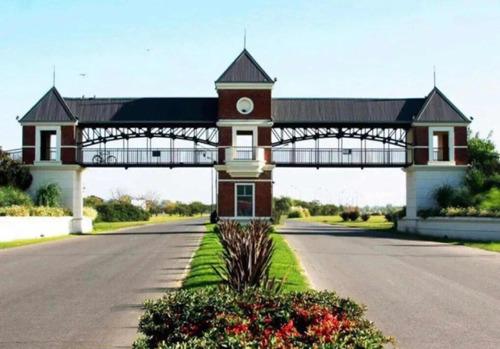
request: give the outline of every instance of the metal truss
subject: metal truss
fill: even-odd
[[[180,127],[109,127],[93,128],[81,128],[81,138],[78,143],[79,146],[84,147],[108,142],[118,140],[127,140],[137,138],[166,138],[192,141],[196,144],[198,143],[213,146],[217,146],[218,142],[218,132],[217,128],[202,128]]]
[[[318,140],[324,138],[335,138],[339,139],[346,138],[354,138],[364,140],[370,140],[407,148],[410,144],[407,140],[407,130],[403,128],[360,128],[350,127],[328,128],[308,128],[272,128],[273,139],[272,146],[274,147],[306,140]]]

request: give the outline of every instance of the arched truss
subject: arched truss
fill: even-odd
[[[204,144],[212,146],[217,146],[218,142],[218,129],[213,127],[207,128],[173,127],[94,127],[90,128],[82,128],[81,139],[78,143],[79,146],[84,147],[119,140],[126,140],[138,138],[164,138],[186,140],[196,143]]]
[[[402,128],[360,128],[350,127],[328,128],[278,128],[273,127],[272,131],[273,139],[272,146],[274,147],[306,140],[317,140],[327,138],[353,138],[363,140],[371,140],[406,148],[410,144],[407,139],[407,130]]]

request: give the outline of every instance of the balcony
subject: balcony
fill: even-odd
[[[261,147],[229,147],[225,149],[225,168],[231,177],[246,177],[257,178],[264,170],[266,163],[264,153],[265,148]]]

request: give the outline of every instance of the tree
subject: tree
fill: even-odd
[[[21,161],[12,160],[9,154],[0,148],[0,186],[12,186],[19,189],[25,190],[29,188],[32,182],[32,177],[29,171],[26,167],[23,167]]]
[[[491,139],[492,134],[491,131],[487,138],[483,139],[480,138],[479,133],[477,133],[472,137],[469,131],[468,147],[468,151],[470,162],[472,167],[482,172],[486,176],[490,176],[500,171],[500,167],[499,154],[496,150],[495,145]]]
[[[288,213],[289,211],[293,205],[293,200],[288,197],[282,196],[274,199],[274,209],[281,215],[289,214]]]
[[[176,214],[176,208],[177,204],[174,202],[169,201],[164,204],[164,212],[169,215],[172,216],[170,215]]]
[[[118,188],[111,191],[111,202],[118,203],[126,203],[131,204],[132,200],[132,196],[131,196],[125,192],[126,191],[120,188]]]
[[[93,207],[94,208],[104,203],[104,199],[94,195],[93,195],[86,197],[83,201],[85,206]]]
[[[182,217],[185,216],[190,216],[192,215],[189,209],[188,205],[185,204],[180,202],[177,202],[176,205],[174,212]]]
[[[207,206],[203,204],[204,203],[197,201],[193,201],[195,202],[191,202],[188,206],[190,214],[193,215],[199,214],[202,215],[205,211],[206,213]]]

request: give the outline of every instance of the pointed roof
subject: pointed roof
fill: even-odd
[[[417,115],[414,122],[465,122],[469,123],[471,122],[449,99],[435,86],[426,99],[421,109]]]
[[[245,48],[240,54],[224,72],[216,81],[216,83],[274,83],[273,79],[269,76],[255,60]]]
[[[21,123],[30,122],[76,122],[77,120],[68,107],[66,103],[55,87],[52,87],[23,117],[19,122]]]

